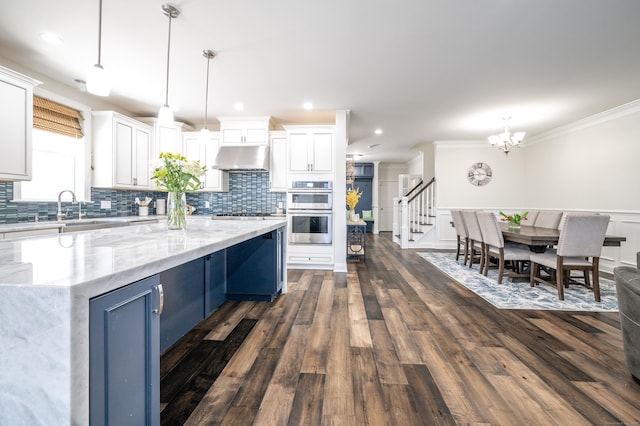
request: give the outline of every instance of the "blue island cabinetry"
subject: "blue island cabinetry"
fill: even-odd
[[[158,274],[93,298],[89,301],[89,316],[90,414],[91,424],[134,425],[142,424],[159,425],[160,384],[159,365],[160,355],[218,307],[227,299],[272,301],[282,290],[286,272],[284,265],[285,226],[256,237],[163,271]]]

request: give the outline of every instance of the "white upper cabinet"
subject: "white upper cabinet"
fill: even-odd
[[[94,164],[93,186],[132,189],[147,189],[151,187],[149,166],[152,130],[150,126],[115,112],[109,111],[97,111],[92,113]]]
[[[333,170],[333,138],[334,126],[284,126],[287,132],[289,156],[288,171],[294,173],[308,172],[313,173],[331,173]]]
[[[183,132],[184,138],[183,151],[188,160],[193,161],[199,161],[201,165],[207,166],[205,175],[201,180],[201,191],[212,191],[229,192],[229,177],[228,172],[211,168],[219,147],[219,132],[210,132],[210,139],[202,140],[200,136],[200,132]]]
[[[164,126],[160,125],[156,117],[138,117],[136,119],[152,127],[152,147],[151,152],[152,158],[157,158],[161,152],[166,152],[182,154],[184,124],[177,122],[170,126]]]
[[[270,132],[270,154],[269,177],[269,190],[276,192],[286,192],[287,188],[287,168],[286,164],[287,156],[287,143],[286,132],[280,131],[278,132]]]
[[[269,145],[270,116],[264,117],[246,117],[242,118],[234,117],[218,117],[220,125],[221,144],[228,145],[241,145],[245,144],[258,145]]]
[[[1,131],[0,142],[2,149],[2,155],[0,155],[0,180],[18,181],[31,180],[32,156],[32,146],[31,142],[33,122],[33,87],[41,83],[40,82],[0,66],[0,127]]]

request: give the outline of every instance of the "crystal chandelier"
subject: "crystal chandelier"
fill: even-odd
[[[509,126],[509,121],[511,117],[503,118],[504,122],[504,132],[497,135],[493,135],[488,138],[491,145],[503,150],[506,155],[510,152],[511,148],[515,146],[519,147],[525,136],[526,132],[521,132],[511,133]]]

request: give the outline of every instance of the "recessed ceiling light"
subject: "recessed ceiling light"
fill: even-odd
[[[64,44],[64,42],[58,35],[51,33],[44,33],[40,34],[40,36],[44,41],[52,45],[59,46]]]
[[[381,135],[383,133],[382,129],[378,129],[380,128],[376,129],[374,133],[377,135]]]
[[[306,110],[311,110],[313,108],[313,104],[310,102],[306,102],[303,104],[303,108]]]
[[[234,109],[238,111],[242,111],[244,109],[244,105],[241,103],[235,103],[234,105]]]

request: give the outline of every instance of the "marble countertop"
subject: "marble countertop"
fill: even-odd
[[[72,288],[87,286],[84,297],[92,297],[235,244],[285,225],[287,221],[277,218],[259,221],[245,221],[237,220],[215,221],[207,216],[188,218],[187,229],[182,231],[171,231],[166,229],[166,221],[162,219],[157,223],[146,223],[129,226],[62,234],[47,234],[28,238],[0,240],[0,286],[27,286]]]

